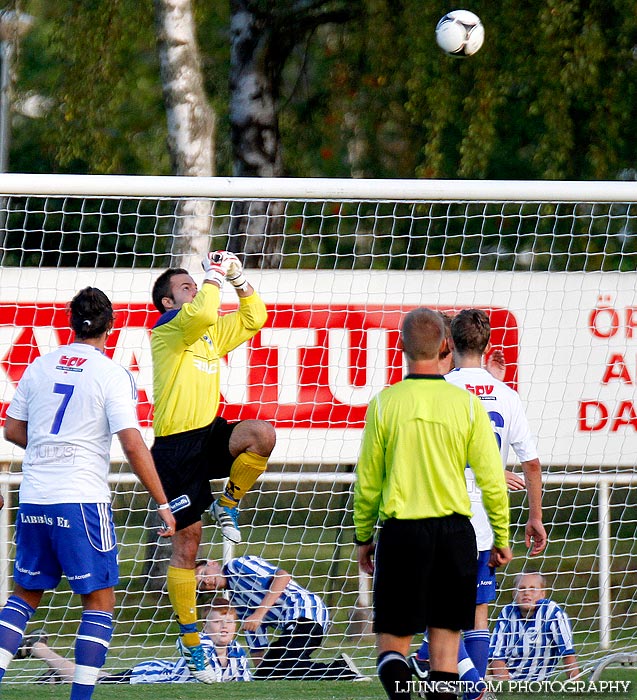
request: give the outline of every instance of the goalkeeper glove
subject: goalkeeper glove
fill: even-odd
[[[202,260],[202,266],[205,272],[204,279],[216,283],[221,289],[225,279],[231,262],[230,258],[231,254],[225,251],[215,251],[208,254],[208,256]]]
[[[242,265],[239,259],[233,253],[228,253],[230,260],[230,264],[227,273],[227,280],[238,290],[247,291],[249,284],[244,274]]]

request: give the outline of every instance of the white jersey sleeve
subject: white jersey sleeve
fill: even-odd
[[[488,413],[501,453],[503,468],[506,467],[511,447],[521,463],[537,458],[537,450],[520,397],[515,391],[501,381],[495,379],[487,370],[480,368],[459,368],[446,375],[446,380],[477,395]],[[475,482],[474,473],[467,468],[466,473],[467,485],[473,513],[472,524],[476,532],[478,551],[490,550],[493,542],[491,528],[482,501],[481,491]]]
[[[20,502],[41,504],[82,502],[87,503],[110,502],[110,490],[107,482],[112,435],[126,428],[138,428],[135,385],[130,374],[94,347],[83,343],[74,343],[36,359],[25,371],[7,412],[9,416],[27,423],[27,446],[23,461],[23,479],[20,491]]]

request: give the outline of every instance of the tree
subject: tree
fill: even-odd
[[[234,158],[234,172],[235,176],[278,177],[283,174],[279,121],[280,99],[284,67],[293,49],[321,25],[347,22],[355,16],[359,8],[356,1],[329,0],[231,0],[230,119],[231,136]],[[274,268],[280,265],[282,241],[281,206],[278,202],[251,201],[237,203],[234,207],[232,222],[229,233],[229,249],[243,254],[247,266]]]
[[[27,39],[33,46],[31,59],[39,68],[38,72],[30,72],[34,89],[52,99],[53,104],[43,128],[42,139],[55,158],[56,171],[107,173],[169,173],[170,168],[166,142],[166,125],[154,38],[152,4],[150,0],[60,0],[56,2],[22,3],[36,18],[36,24]],[[28,59],[25,40],[23,59]]]
[[[288,174],[316,176],[542,178],[611,178],[635,164],[637,62],[632,51],[637,42],[637,15],[617,0],[540,0],[534,3],[474,0],[471,7],[484,21],[487,41],[478,54],[465,60],[446,57],[434,43],[434,27],[441,13],[439,5],[413,0],[237,0],[231,4],[192,0],[199,40],[204,93],[218,116],[215,140],[218,173],[251,176]],[[170,173],[173,166],[166,150],[167,130],[150,0],[22,0],[20,8],[39,19],[20,50],[20,89],[31,88],[56,100],[46,123],[15,119],[11,165],[22,170],[71,170],[75,172]],[[237,233],[237,246],[247,232],[244,226]],[[232,97],[225,84],[232,71]]]
[[[406,109],[420,134],[418,175],[429,177],[597,179],[616,178],[619,171],[634,164],[637,68],[633,48],[637,42],[637,23],[633,12],[626,12],[625,3],[572,0],[518,3],[477,0],[470,7],[482,18],[486,31],[486,42],[478,54],[465,60],[444,56],[433,40],[433,30],[440,10],[415,0],[389,4],[402,7],[401,27],[407,38],[403,66],[404,83],[407,87]]]
[[[190,0],[154,0],[158,49],[161,75],[168,128],[168,145],[174,174],[186,176],[212,176],[214,172],[214,149],[215,115],[208,102],[204,87],[201,62],[195,32],[195,24]],[[210,200],[187,199],[178,203],[174,221],[172,251],[172,264],[187,269],[200,261],[208,252],[209,244],[211,204]]]

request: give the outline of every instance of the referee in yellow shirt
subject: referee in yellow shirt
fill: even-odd
[[[473,628],[475,611],[477,552],[464,471],[469,463],[482,491],[484,504],[495,536],[491,564],[501,566],[513,558],[509,545],[509,504],[499,451],[487,413],[476,396],[445,381],[438,368],[438,356],[446,341],[443,321],[439,314],[423,307],[406,314],[401,333],[401,348],[406,358],[408,374],[403,380],[377,394],[369,404],[362,441],[354,495],[354,521],[359,565],[367,574],[374,574],[374,629],[377,641],[379,677],[390,700],[405,700],[410,697],[411,672],[407,659],[413,635],[429,631],[431,673],[426,691],[427,700],[457,698],[449,683],[458,682],[457,661],[460,630]],[[376,546],[373,539],[377,521],[381,525]]]
[[[237,504],[266,468],[267,460],[275,445],[275,431],[270,423],[260,420],[246,420],[230,424],[217,414],[220,400],[219,359],[257,334],[268,318],[264,303],[246,279],[238,257],[226,251],[216,251],[203,260],[205,278],[200,291],[187,271],[180,268],[167,269],[155,282],[152,293],[154,305],[162,314],[152,330],[151,347],[153,362],[155,441],[151,451],[177,524],[167,576],[168,594],[178,622],[185,656],[192,674],[197,680],[208,683],[216,682],[215,673],[206,660],[197,628],[195,567],[202,530],[201,516],[208,509],[221,527],[222,535],[234,543],[241,542]],[[226,279],[234,286],[239,300],[239,310],[219,316],[220,290]],[[228,477],[224,493],[214,501],[210,489],[210,480]]]

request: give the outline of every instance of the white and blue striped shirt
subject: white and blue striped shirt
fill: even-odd
[[[327,608],[320,597],[299,585],[292,578],[275,604],[266,614],[262,624],[255,633],[245,631],[245,637],[250,649],[261,649],[269,646],[268,629],[283,631],[287,625],[301,618],[312,620],[319,624],[325,633],[329,625],[329,616]],[[237,613],[240,620],[244,620],[252,614],[261,603],[271,585],[274,576],[280,568],[259,557],[250,555],[232,559],[223,566],[223,574],[226,578],[230,601]]]
[[[567,655],[575,655],[572,630],[567,614],[555,603],[548,599],[540,599],[530,618],[523,617],[517,604],[509,604],[501,611],[491,638],[490,658],[504,661],[512,680],[538,681],[547,679],[554,671],[559,659]]]
[[[153,659],[139,663],[132,670],[129,684],[197,682],[189,671],[186,660],[181,656],[176,660]],[[201,640],[206,657],[213,669],[218,682],[237,681],[251,681],[251,675],[245,650],[234,639],[228,646],[228,663],[224,668],[220,663],[215,646],[211,639],[202,633]]]

